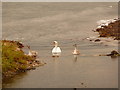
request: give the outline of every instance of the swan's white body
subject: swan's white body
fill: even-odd
[[[61,50],[59,46],[58,48],[58,42],[56,41],[54,41],[54,45],[55,45],[53,49],[52,48],[52,53],[53,57],[57,56],[58,58],[61,54]]]
[[[73,52],[71,53],[74,55],[79,55],[81,53],[79,52],[81,51],[77,50],[77,46],[75,44],[75,48]]]

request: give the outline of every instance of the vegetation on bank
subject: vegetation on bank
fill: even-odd
[[[119,19],[114,22],[109,23],[108,26],[101,26],[101,28],[97,28],[96,31],[99,32],[100,37],[113,37],[117,40],[120,40],[120,19]]]
[[[36,57],[30,56],[24,53],[22,49],[24,47],[23,44],[19,43],[21,42],[15,41],[5,40],[1,40],[0,43],[1,44],[0,53],[2,54],[1,58],[2,64],[2,73],[3,79],[9,77],[11,77],[20,72],[25,72],[27,70],[31,70],[29,69],[35,68],[35,66],[43,65],[38,61],[37,62]]]

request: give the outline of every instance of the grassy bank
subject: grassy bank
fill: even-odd
[[[1,45],[0,51],[2,54],[2,59],[1,57],[2,63],[2,73],[3,79],[6,78],[7,78],[11,77],[20,72],[24,72],[33,68],[35,68],[35,66],[43,65],[38,61],[37,62],[36,57],[33,57],[28,55],[24,53],[22,49],[24,46],[24,45],[17,41],[2,40],[0,41]]]

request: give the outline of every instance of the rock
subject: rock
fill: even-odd
[[[110,54],[107,54],[107,56],[119,56],[120,54],[120,53],[114,50],[113,51],[112,50]]]
[[[117,51],[113,50],[111,53],[112,55],[119,54]]]
[[[99,20],[101,21],[97,23],[100,25],[96,28],[96,30],[99,34],[100,36],[98,37],[114,37],[116,41],[117,40],[120,40],[120,22],[119,18],[117,19],[113,20],[115,19],[107,20]]]
[[[102,41],[100,39],[96,39],[95,42],[97,42]]]
[[[82,86],[84,83],[81,83]]]

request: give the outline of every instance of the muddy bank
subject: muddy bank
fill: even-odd
[[[2,79],[4,83],[4,80],[8,79],[15,76],[16,75],[22,72],[25,72],[29,70],[34,69],[39,66],[43,65],[46,63],[41,63],[39,59],[38,61],[37,52],[35,51],[31,51],[29,47],[28,49],[28,53],[26,54],[23,50],[23,48],[27,47],[21,43],[22,42],[7,40],[1,40],[0,42],[1,46],[0,51],[2,54],[2,59],[1,57],[2,63]]]

